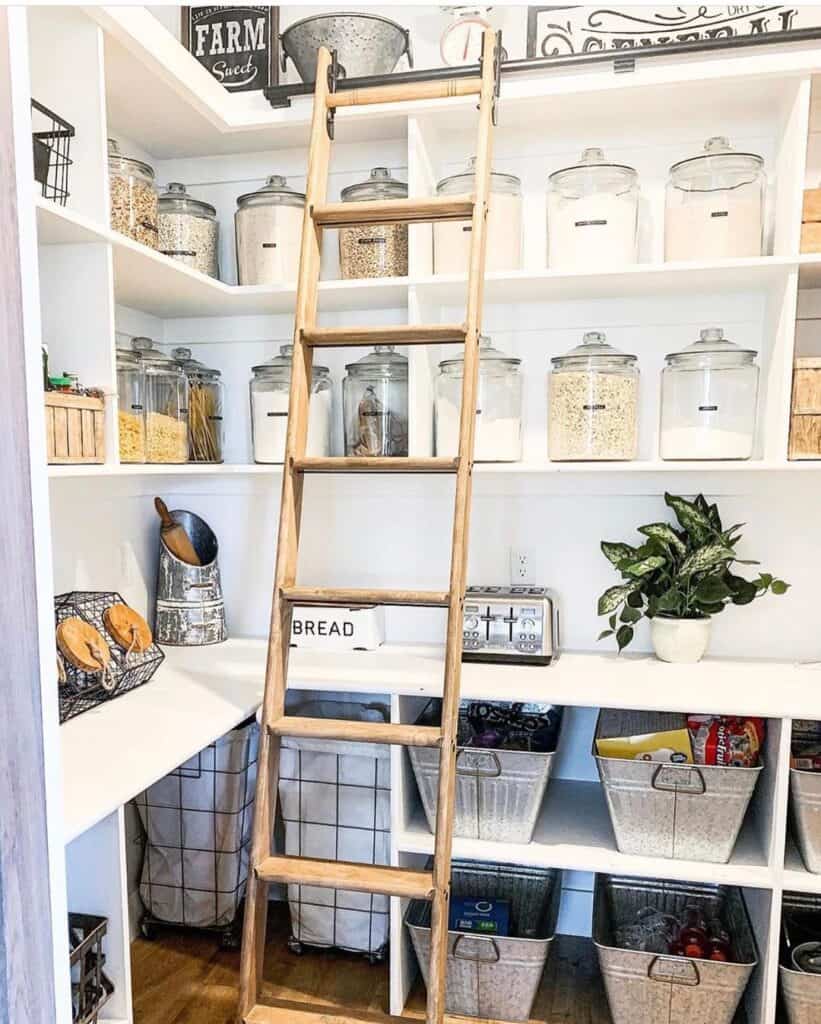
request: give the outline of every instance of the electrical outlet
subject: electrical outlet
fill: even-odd
[[[531,550],[524,547],[512,546],[509,550],[509,572],[511,584],[516,585],[532,583],[533,565],[533,559]]]

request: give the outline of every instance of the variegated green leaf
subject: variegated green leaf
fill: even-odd
[[[681,565],[679,571],[681,576],[688,576],[698,572],[702,572],[725,561],[733,560],[734,552],[723,544],[719,543],[705,545],[692,552]]]
[[[667,523],[663,522],[659,522],[639,527],[638,532],[660,541],[682,555],[686,552],[686,547],[671,526]]]
[[[601,549],[606,558],[614,565],[618,567],[619,562],[634,555],[635,549],[626,543],[622,543],[603,541],[601,543]]]
[[[633,563],[626,567],[625,572],[634,577],[641,577],[663,566],[667,563],[667,559],[663,556],[657,555],[651,555],[641,560]]]
[[[674,512],[680,525],[691,537],[696,544],[704,543],[714,532],[708,517],[693,504],[682,497],[665,493],[665,502]]]
[[[607,615],[612,612],[622,604],[626,599],[629,593],[636,587],[633,583],[613,586],[604,592],[599,599],[598,604],[598,615]]]

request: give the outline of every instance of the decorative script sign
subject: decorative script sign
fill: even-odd
[[[626,50],[678,43],[687,43],[759,35],[772,36],[774,42],[799,29],[821,28],[821,6],[791,5],[627,7],[622,8],[579,6],[528,7],[527,57],[531,58],[560,57],[614,50]]]
[[[267,6],[213,6],[182,7],[182,43],[213,76],[230,92],[258,90],[278,83],[277,49],[278,45],[278,8]]]

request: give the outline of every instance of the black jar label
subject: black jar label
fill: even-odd
[[[699,405],[697,409],[701,412],[714,412],[718,411],[718,405]]]
[[[387,240],[385,237],[362,237],[357,239],[357,243],[361,245],[385,245]]]
[[[607,219],[593,219],[589,220],[575,221],[575,227],[598,226],[606,226],[608,222]]]
[[[582,408],[586,411],[601,411],[605,410],[606,406],[604,403],[597,403],[593,404],[583,404]]]
[[[712,211],[710,215],[712,219],[713,218],[724,218],[729,216],[729,210],[724,210],[722,211]]]

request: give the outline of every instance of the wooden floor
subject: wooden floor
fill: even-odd
[[[239,953],[220,951],[217,939],[208,934],[179,931],[161,931],[155,941],[136,940],[132,947],[132,963],[135,1024],[235,1024]],[[361,956],[332,952],[306,953],[300,957],[289,952],[286,944],[290,929],[287,907],[274,905],[270,918],[265,968],[266,986],[262,997],[316,1002],[348,1007],[357,1011],[388,1011],[388,964],[372,966]],[[591,942],[560,935],[555,942],[533,1013],[533,1020],[555,1024],[611,1024]],[[413,993],[406,1013],[424,1016],[424,989],[420,981]]]

